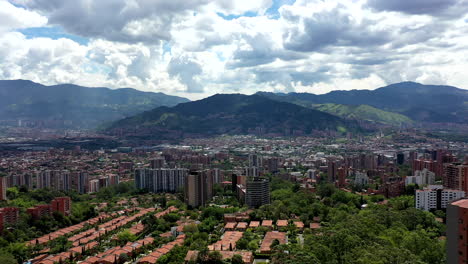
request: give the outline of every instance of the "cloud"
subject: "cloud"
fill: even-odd
[[[412,1],[404,0],[368,0],[368,6],[378,11],[392,11],[405,13],[410,14],[423,15],[423,14],[436,16],[443,15],[459,15],[460,13],[459,7],[466,7],[466,3],[463,5],[464,0],[410,0]]]
[[[284,33],[284,45],[286,49],[303,52],[319,51],[330,46],[358,46],[363,47],[370,46],[383,45],[389,41],[388,34],[385,30],[373,28],[372,25],[376,25],[376,21],[369,19],[359,19],[353,16],[345,6],[339,4],[331,9],[326,9],[319,12],[313,12],[308,16],[301,16],[293,15],[285,10],[285,19],[292,24]]]
[[[238,92],[251,94],[260,90],[285,92],[292,91],[324,92],[336,89],[356,89],[373,88],[387,84],[406,80],[442,83],[464,87],[468,81],[466,74],[468,51],[467,1],[423,1],[335,0],[301,0],[291,1],[251,0],[239,1],[187,0],[116,0],[112,1],[12,0],[16,5],[0,0],[0,79],[24,78],[48,84],[67,82],[90,86],[131,87],[147,91],[163,92],[197,99],[216,93]],[[31,27],[61,28],[63,35],[47,37],[47,33],[38,36]],[[69,35],[84,37],[85,41],[73,41]]]
[[[185,57],[181,57],[177,58],[172,58],[168,65],[168,72],[170,76],[174,77],[179,78],[182,83],[187,86],[187,93],[201,93],[205,90],[203,88],[196,79],[196,76],[201,74],[203,71],[201,65],[194,61]]]
[[[0,0],[0,33],[7,32],[11,30],[27,28],[32,27],[40,27],[46,25],[48,21],[46,17],[42,16],[35,12],[27,10],[23,8],[19,8],[4,0]]]

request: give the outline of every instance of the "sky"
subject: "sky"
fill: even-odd
[[[129,87],[141,90],[183,96],[193,100],[219,93],[238,93],[251,94],[258,91],[326,93],[334,90],[373,89],[397,82],[412,81],[428,84],[446,84],[468,89],[468,0],[234,0],[0,0],[0,79],[26,79],[45,84],[71,83],[85,86],[118,88]]]

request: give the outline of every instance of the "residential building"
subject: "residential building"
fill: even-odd
[[[51,205],[49,204],[45,204],[41,205],[38,205],[32,208],[28,208],[27,211],[27,213],[31,215],[33,219],[39,219],[46,216],[51,216],[52,212]]]
[[[468,191],[468,164],[454,163],[447,163],[443,165],[443,174],[442,178],[444,187],[453,189],[462,190],[466,192]]]
[[[194,207],[202,206],[206,204],[211,200],[213,193],[213,181],[211,175],[205,171],[197,171],[192,173],[191,173],[185,177],[184,195],[187,205]]]
[[[447,214],[446,223],[447,229],[446,233],[447,239],[446,254],[447,262],[445,263],[452,264],[457,264],[468,263],[468,198],[465,198],[450,202],[447,206]]]
[[[270,204],[270,188],[269,190],[270,185],[268,179],[264,178],[256,178],[248,179],[246,185],[246,189],[245,202],[248,206],[253,208],[257,208],[265,204]]]
[[[52,212],[59,212],[66,216],[69,216],[71,213],[71,201],[70,197],[58,197],[51,201],[51,208]]]
[[[405,179],[405,186],[407,186],[410,184],[416,184],[420,186],[428,185],[432,185],[435,184],[435,173],[428,170],[428,169],[425,168],[421,171],[415,171],[415,175],[413,176],[407,176]]]
[[[7,178],[5,177],[0,177],[0,200],[7,200]]]
[[[141,189],[146,189],[151,192],[157,193],[162,192],[176,192],[182,188],[189,171],[186,169],[181,168],[171,169],[164,168],[158,169],[153,169],[144,168],[140,169],[135,169],[135,182],[136,188]]]
[[[445,209],[450,202],[461,198],[465,196],[465,192],[457,190],[449,189],[445,189],[440,185],[431,185],[421,190],[416,190],[415,197],[415,207],[419,209],[427,211]]]
[[[13,207],[7,207],[3,208],[0,208],[0,233],[6,225],[11,225],[16,224],[19,220],[19,208]]]
[[[356,171],[355,174],[354,184],[357,185],[361,186],[368,185],[369,181],[369,178],[366,172],[364,172]]]

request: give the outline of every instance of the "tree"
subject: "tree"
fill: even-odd
[[[231,264],[244,264],[244,262],[242,256],[238,254],[237,254],[233,255],[233,256],[231,260]]]
[[[1,253],[0,251],[0,263],[5,264],[18,264],[17,260],[12,255],[5,253]]]
[[[132,242],[136,240],[137,238],[134,234],[130,233],[131,232],[127,229],[119,233],[117,237],[121,243],[122,244],[124,244],[128,242]]]
[[[220,252],[218,251],[210,251],[208,255],[207,263],[214,264],[222,264],[222,258],[223,258]]]

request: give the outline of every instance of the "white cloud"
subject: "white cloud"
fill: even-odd
[[[39,27],[43,26],[47,24],[47,18],[33,11],[29,11],[22,8],[15,7],[15,6],[5,0],[0,0],[0,33],[5,32],[16,29],[20,29],[32,27]]]
[[[436,6],[419,9],[414,4],[400,2],[390,6],[381,1],[315,0],[298,0],[279,9],[279,16],[274,18],[264,14],[272,4],[272,0],[227,1],[187,0],[120,0],[112,1],[14,0],[27,8],[21,8],[0,0],[0,12],[12,14],[0,19],[0,49],[0,78],[24,78],[48,84],[66,82],[91,86],[132,87],[147,91],[158,91],[197,99],[216,93],[240,92],[250,94],[260,90],[285,92],[292,91],[322,93],[337,89],[370,89],[401,81],[419,81],[425,83],[442,83],[467,88],[468,78],[466,74],[468,50],[468,16],[459,13],[451,19],[446,16],[456,6],[463,10],[462,1],[454,1],[454,5],[431,0],[435,5],[443,5],[443,13],[436,12]],[[14,29],[39,26],[60,26],[68,33],[89,38],[88,44],[80,44],[68,39],[28,38]],[[219,14],[235,16],[230,20],[223,19]],[[247,12],[258,16],[241,16]]]

